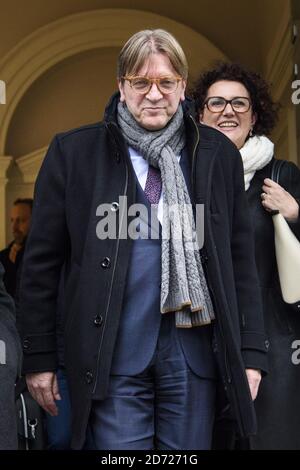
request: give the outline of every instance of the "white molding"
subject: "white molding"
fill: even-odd
[[[7,174],[7,170],[8,170],[13,159],[11,156],[0,156],[0,249],[4,248],[6,241],[6,232],[5,234],[6,228],[6,185],[8,181]]]
[[[23,176],[23,182],[26,183],[31,183],[31,184],[35,183],[36,178],[46,153],[49,147],[44,147],[37,150],[27,155],[21,157],[15,160],[15,161],[19,168]]]
[[[4,179],[6,183],[7,182],[7,178],[6,177],[7,171],[11,164],[13,160],[13,157],[9,156],[0,156],[0,180],[2,183]]]

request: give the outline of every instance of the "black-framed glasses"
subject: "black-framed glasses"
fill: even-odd
[[[123,79],[128,81],[131,87],[136,93],[141,94],[148,94],[154,82],[157,87],[162,94],[169,94],[173,93],[177,90],[178,84],[182,79],[181,77],[172,77],[174,76],[155,78],[151,78],[143,76],[124,76]]]
[[[251,106],[251,102],[249,98],[245,97],[235,97],[231,100],[227,100],[222,97],[210,97],[205,101],[204,105],[213,113],[218,113],[223,112],[227,105],[230,104],[233,110],[238,113],[245,113],[249,110]]]

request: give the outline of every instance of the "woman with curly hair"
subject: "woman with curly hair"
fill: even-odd
[[[293,364],[292,358],[294,341],[300,339],[300,317],[283,300],[280,288],[275,254],[273,225],[271,215],[272,211],[279,211],[285,218],[298,239],[300,239],[300,221],[299,214],[300,192],[300,172],[296,165],[290,162],[285,162],[281,171],[279,184],[270,179],[274,158],[274,145],[268,137],[277,121],[278,106],[274,104],[271,98],[268,85],[258,74],[246,70],[238,64],[222,63],[215,68],[201,75],[196,84],[193,94],[196,103],[199,121],[220,131],[228,137],[239,149],[243,160],[245,187],[250,207],[255,237],[256,259],[264,308],[264,320],[270,343],[269,354],[269,373],[262,381],[255,405],[258,422],[258,434],[250,440],[250,447],[254,449],[300,449],[300,435],[299,431],[300,413],[300,366]]]

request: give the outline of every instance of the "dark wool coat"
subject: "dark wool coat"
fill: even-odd
[[[72,403],[73,423],[72,447],[81,448],[83,444],[93,395],[97,386],[97,399],[106,397],[112,357],[121,311],[131,244],[131,239],[99,240],[96,235],[96,226],[100,219],[96,207],[106,202],[114,211],[121,195],[128,196],[128,206],[135,202],[136,180],[127,149],[116,123],[116,107],[119,98],[117,94],[112,99],[103,122],[59,135],[52,142],[37,179],[31,228],[24,257],[20,297],[23,328],[24,372],[53,371],[57,366],[55,327],[57,290],[61,266],[65,262],[65,299],[66,311],[64,321],[65,347],[65,360]],[[205,205],[205,244],[202,257],[216,311],[214,349],[220,368],[220,377],[243,436],[256,431],[255,416],[244,369],[248,367],[266,370],[267,345],[264,332],[261,303],[254,259],[254,249],[250,218],[244,188],[242,163],[239,153],[228,139],[216,130],[196,123],[187,111],[185,119],[194,203]],[[128,215],[119,210],[120,224],[128,223]]]
[[[21,369],[21,361],[22,353],[20,341],[16,328],[14,315],[15,311],[13,300],[6,292],[3,282],[4,269],[0,262],[0,450],[12,450],[17,449],[17,424],[15,404],[15,383]]]
[[[2,263],[5,273],[4,271],[3,281],[6,289],[9,294],[15,299],[16,294],[18,273],[23,258],[24,248],[23,248],[17,253],[15,262],[14,263],[9,259],[10,249],[14,242],[11,242],[8,247],[0,251],[0,263]]]
[[[271,175],[272,162],[256,173],[247,192],[255,233],[255,254],[263,303],[265,324],[270,346],[268,358],[269,362],[269,374],[262,382],[255,404],[257,414],[258,426],[258,435],[251,439],[251,448],[256,449],[300,449],[300,434],[299,430],[300,416],[300,312],[294,310],[283,301],[280,289],[275,253],[273,224],[271,215],[262,208],[260,195],[262,191],[263,180]],[[292,162],[286,162],[282,168],[280,176],[280,184],[300,202],[300,171]],[[300,218],[295,222],[289,225],[300,241]]]

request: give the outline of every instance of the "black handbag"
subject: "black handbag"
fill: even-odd
[[[18,450],[42,450],[47,448],[47,442],[44,411],[32,397],[27,388],[26,383],[24,378],[21,378],[16,387],[16,408],[17,420],[18,442]]]

